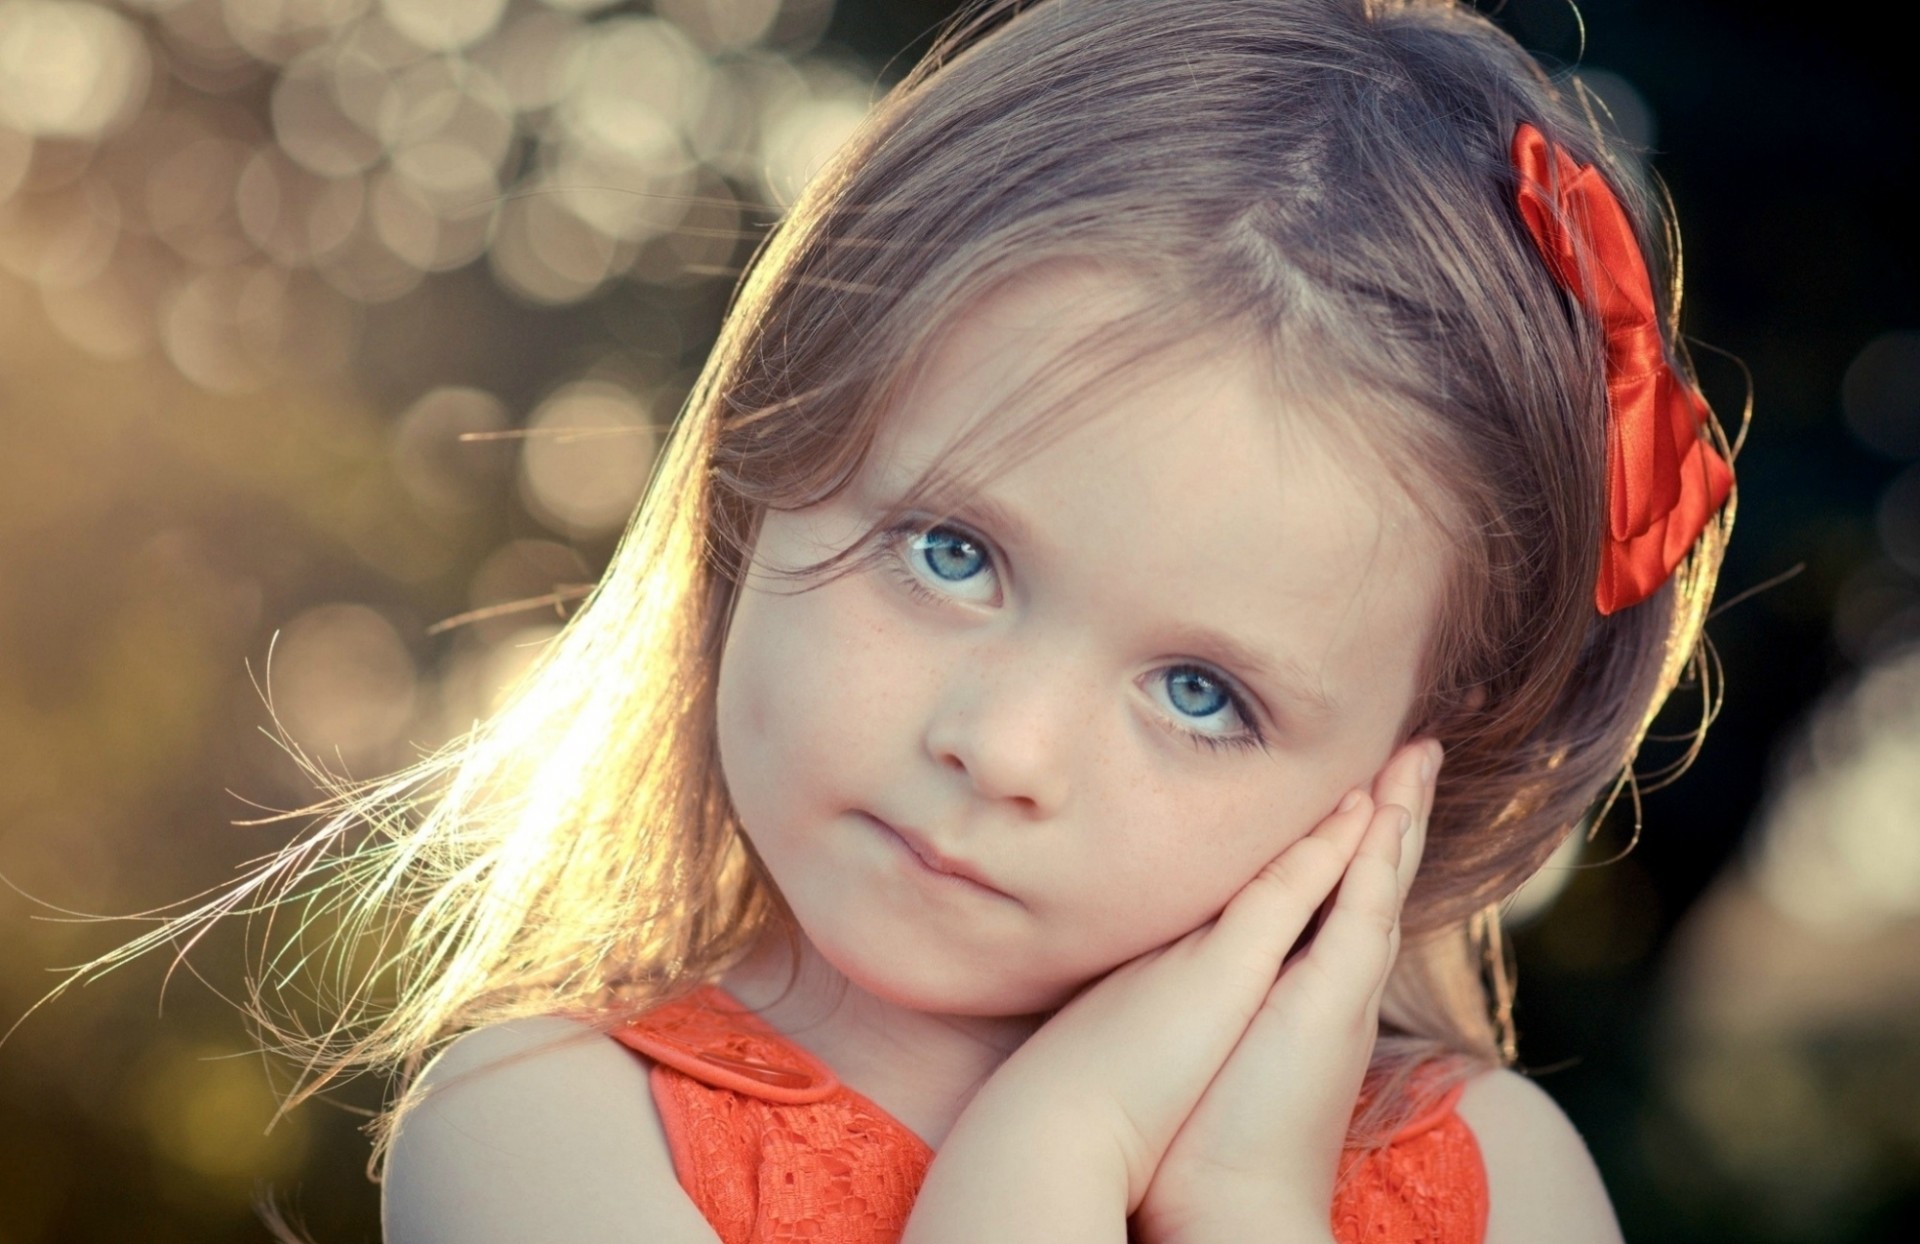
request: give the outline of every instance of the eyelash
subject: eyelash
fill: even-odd
[[[889,575],[906,588],[915,599],[932,604],[951,604],[955,598],[934,590],[906,562],[906,541],[937,531],[953,532],[978,545],[986,557],[989,568],[998,576],[997,561],[989,542],[962,526],[949,522],[906,521],[885,530],[881,535]],[[1216,681],[1243,726],[1240,732],[1230,735],[1215,735],[1189,729],[1161,714],[1171,732],[1200,751],[1215,753],[1269,749],[1268,740],[1258,725],[1247,699],[1225,675],[1206,666],[1185,662],[1160,669],[1160,674],[1183,669],[1195,670]]]
[[[1197,747],[1211,752],[1269,750],[1268,741],[1259,728],[1245,697],[1222,675],[1206,669],[1207,677],[1219,679],[1221,689],[1242,725],[1242,730],[1235,734],[1222,736],[1206,734],[1174,726],[1178,734]]]
[[[912,550],[906,547],[907,541],[937,531],[950,531],[979,546],[992,573],[998,578],[997,562],[987,541],[964,528],[949,522],[932,523],[909,520],[886,530],[881,536],[890,574],[919,600],[936,604],[950,604],[957,598],[932,589],[907,563],[907,556]]]

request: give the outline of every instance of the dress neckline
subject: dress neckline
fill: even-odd
[[[873,1100],[844,1084],[826,1063],[774,1027],[719,984],[707,983],[626,1022],[610,1034],[619,1042],[696,1081],[780,1105],[805,1105],[843,1094],[931,1151],[925,1140]],[[1387,1144],[1396,1144],[1445,1124],[1453,1115],[1465,1085],[1456,1083],[1395,1130]]]

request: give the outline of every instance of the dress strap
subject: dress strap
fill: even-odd
[[[711,985],[627,1023],[610,1035],[653,1061],[649,1084],[679,1183],[723,1244],[817,1241],[827,1244],[898,1244],[933,1153],[924,1142],[887,1113],[837,1080],[829,1068]]]
[[[1345,1150],[1339,1163],[1332,1217],[1337,1244],[1371,1244],[1376,1241],[1419,1241],[1423,1244],[1483,1244],[1489,1215],[1488,1187],[1483,1159],[1474,1135],[1456,1109],[1465,1084],[1455,1084],[1429,1102],[1378,1148]]]
[[[614,1030],[610,1035],[619,1042],[702,1083],[780,1104],[804,1104],[823,1100],[841,1088],[838,1079],[824,1063],[783,1036],[715,985],[704,986],[684,997],[662,1005]]]

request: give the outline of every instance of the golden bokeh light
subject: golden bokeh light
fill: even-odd
[[[512,540],[493,551],[474,573],[468,593],[474,615],[466,630],[484,646],[495,646],[532,622],[563,619],[582,596],[594,574],[577,550],[553,540],[524,538]]]
[[[392,453],[397,473],[416,504],[424,510],[452,514],[470,514],[494,500],[496,484],[501,474],[503,442],[486,438],[505,429],[508,418],[503,404],[489,392],[468,386],[438,386],[422,396],[403,412],[393,429]]]
[[[781,8],[781,0],[657,0],[656,7],[661,15],[674,23],[709,52],[737,50],[755,44],[767,35]]]
[[[237,1183],[245,1187],[254,1180],[284,1178],[297,1170],[306,1148],[305,1119],[293,1116],[274,1121],[276,1105],[259,1057],[237,1049],[212,1045],[180,1046],[168,1043],[151,1050],[134,1083],[134,1104],[158,1154],[197,1177],[218,1184]]]
[[[761,172],[763,190],[773,202],[787,206],[863,120],[869,108],[870,87],[845,71],[823,66],[811,73],[791,80],[790,88],[771,92],[762,100],[761,117],[763,160]]]
[[[292,159],[322,177],[341,178],[360,173],[372,165],[383,152],[378,137],[355,123],[342,108],[342,97],[351,98],[354,73],[361,66],[329,46],[311,51],[290,64],[275,82],[271,114],[280,148]],[[369,81],[377,80],[378,70],[368,66],[360,76]]]
[[[630,257],[615,239],[568,210],[554,195],[537,193],[509,200],[502,208],[488,259],[495,277],[503,287],[534,304],[555,305],[576,302],[589,296],[614,273],[622,260]]]
[[[1866,934],[1891,921],[1920,921],[1920,651],[1911,651],[1867,671],[1852,693],[1832,699],[1817,713],[1788,779],[1760,824],[1755,872],[1759,892],[1790,918],[1816,929]]]
[[[413,659],[392,623],[375,610],[359,604],[337,603],[316,606],[300,614],[284,628],[273,650],[269,683],[275,715],[293,741],[324,766],[358,768],[383,758],[412,720],[419,685]]]
[[[499,23],[507,0],[379,0],[387,18],[398,31],[424,48],[439,51],[452,51],[472,44],[490,32]]]
[[[327,39],[330,32],[361,16],[375,0],[221,0],[220,7],[226,30],[233,42],[254,58],[266,64],[283,64],[302,51]]]
[[[546,8],[528,7],[514,11],[494,35],[469,52],[470,62],[491,72],[502,85],[517,112],[536,112],[555,104],[562,90],[565,67],[581,25],[575,17]]]
[[[97,138],[129,120],[141,104],[148,86],[150,67],[144,42],[130,21],[111,9],[81,0],[3,0],[0,4],[0,120],[27,133],[58,138]]]
[[[545,400],[531,417],[522,460],[521,494],[529,510],[555,530],[575,537],[599,534],[621,527],[639,499],[652,464],[654,437],[645,403],[630,391],[606,381],[583,381],[564,387]]]
[[[99,357],[132,359],[151,351],[214,392],[257,387],[267,375],[302,374],[315,362],[297,332],[279,333],[286,356],[234,341],[241,289],[256,300],[243,309],[280,322],[311,311],[313,299],[274,314],[257,302],[274,284],[231,276],[229,269],[311,270],[344,307],[374,307],[410,296],[431,280],[481,262],[502,291],[541,308],[591,302],[626,284],[672,288],[733,277],[754,219],[739,207],[781,207],[866,114],[872,85],[838,53],[813,51],[833,8],[829,0],[668,0],[643,13],[595,0],[78,0],[0,0],[0,265],[42,290],[63,332]]]

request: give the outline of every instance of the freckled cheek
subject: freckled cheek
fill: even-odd
[[[1286,798],[1277,785],[1236,788],[1228,784],[1195,782],[1191,789],[1135,780],[1119,784],[1106,818],[1118,830],[1104,851],[1108,873],[1105,883],[1119,903],[1140,902],[1163,920],[1179,925],[1174,936],[1209,918],[1266,864],[1313,828],[1322,812]]]
[[[914,664],[863,601],[863,585],[845,579],[808,592],[786,596],[766,595],[743,600],[721,664],[721,745],[758,755],[762,763],[788,765],[846,761],[848,749],[871,749],[887,732],[899,730],[906,689],[904,683]]]

